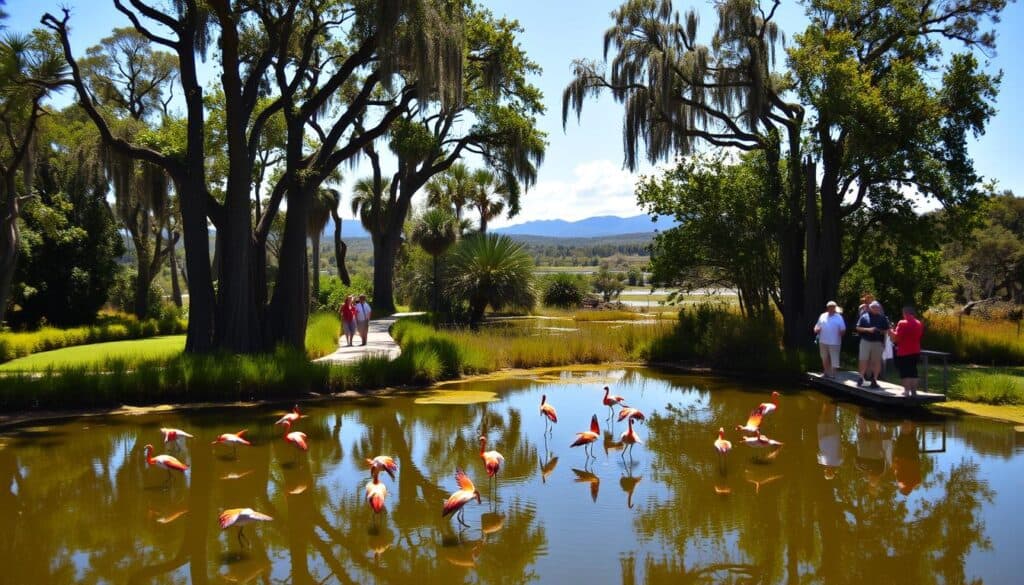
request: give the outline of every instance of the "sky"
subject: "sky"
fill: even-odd
[[[578,124],[573,114],[563,131],[561,120],[561,94],[571,77],[571,63],[574,58],[601,58],[603,32],[611,25],[609,13],[621,3],[616,0],[477,0],[497,15],[517,19],[525,30],[519,37],[527,55],[541,66],[543,72],[532,80],[542,90],[547,111],[538,120],[538,127],[547,133],[549,143],[543,165],[539,168],[537,184],[524,194],[520,216],[496,220],[490,225],[497,227],[540,219],[576,220],[599,215],[633,216],[644,212],[636,203],[633,188],[638,176],[624,170],[621,129],[623,108],[608,97],[587,101]],[[1024,196],[1024,166],[1019,162],[1024,146],[1024,111],[1011,105],[1024,103],[1024,36],[1012,33],[1024,29],[1024,3],[1009,3],[996,27],[998,51],[993,55],[977,54],[979,61],[987,64],[990,71],[1003,70],[1001,90],[996,105],[998,114],[990,120],[987,133],[970,144],[970,152],[982,177]],[[63,5],[72,8],[72,46],[79,55],[117,26],[126,26],[128,22],[108,0],[8,0],[6,9],[10,16],[6,24],[11,31],[26,31],[36,26],[43,11],[59,14]],[[802,9],[796,2],[783,2],[776,19],[788,39],[806,27]],[[674,2],[678,10],[697,9],[701,22],[700,29],[706,33],[714,26],[713,3],[706,2]],[[650,166],[641,168],[639,174],[652,173]]]

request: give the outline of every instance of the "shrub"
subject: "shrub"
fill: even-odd
[[[955,377],[949,392],[951,398],[969,401],[1000,405],[1005,404],[1024,404],[1024,378],[1021,374],[1010,371],[989,371],[965,372]]]
[[[322,277],[319,292],[314,309],[318,312],[331,312],[336,313],[347,295],[367,294],[372,305],[372,282],[362,275],[356,275],[352,277],[350,286],[345,286],[338,276]]]
[[[585,279],[582,275],[575,275],[567,273],[557,273],[545,277],[542,283],[542,303],[548,307],[569,308],[575,308],[580,306],[585,298],[587,285]]]
[[[333,352],[337,349],[341,323],[339,316],[334,312],[320,312],[311,315],[308,321],[305,338],[306,353],[312,359],[318,358]]]
[[[170,335],[182,333],[187,329],[187,322],[178,316],[164,315],[160,320],[150,319],[140,322],[132,315],[121,313],[100,313],[96,325],[63,329],[45,327],[29,332],[9,332],[0,334],[0,363],[44,351],[85,344],[148,337],[156,335]]]

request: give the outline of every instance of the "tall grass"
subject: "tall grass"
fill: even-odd
[[[1024,377],[1021,373],[1010,370],[996,370],[989,369],[985,370],[963,372],[955,377],[950,388],[949,397],[966,401],[1000,405],[1017,405],[1024,404]]]
[[[959,362],[1003,366],[1024,365],[1024,340],[1018,336],[1017,324],[1008,320],[984,319],[974,317],[943,314],[928,314],[926,318],[926,327],[922,345],[925,349],[950,352],[953,360]]]
[[[332,353],[337,349],[341,323],[337,314],[333,312],[317,312],[310,316],[307,325],[305,340],[306,354],[313,359]]]
[[[187,322],[172,316],[161,319],[150,319],[139,322],[133,315],[116,313],[101,315],[96,325],[62,329],[50,327],[44,327],[32,332],[12,332],[0,333],[0,363],[40,352],[72,346],[111,341],[184,333],[187,327]]]
[[[744,316],[732,309],[714,305],[700,305],[680,310],[677,324],[669,334],[656,340],[649,349],[647,357],[653,361],[691,362],[731,372],[743,372],[770,378],[799,378],[805,370],[810,358],[802,353],[785,351],[781,345],[782,336],[779,323],[775,318],[753,319]]]

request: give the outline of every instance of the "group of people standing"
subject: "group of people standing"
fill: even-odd
[[[862,297],[855,328],[860,338],[859,351],[858,386],[866,384],[873,388],[879,388],[878,378],[881,374],[883,358],[887,338],[894,346],[894,361],[899,372],[905,395],[915,396],[918,385],[917,363],[920,356],[924,326],[917,317],[915,308],[911,305],[903,306],[901,319],[893,328],[881,305],[871,294],[867,293]],[[835,378],[840,361],[840,350],[842,338],[846,331],[846,323],[835,301],[829,301],[814,327],[814,332],[817,336],[825,378]]]
[[[367,301],[365,294],[359,294],[357,301],[353,295],[347,295],[339,310],[342,322],[342,330],[347,342],[347,346],[353,346],[353,339],[357,331],[362,341],[361,345],[365,346],[367,342],[369,325],[372,309]]]

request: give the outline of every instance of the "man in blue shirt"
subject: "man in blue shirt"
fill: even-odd
[[[876,300],[869,304],[868,311],[862,314],[858,320],[856,329],[860,336],[859,360],[867,362],[866,373],[866,379],[858,381],[858,385],[870,381],[870,388],[880,388],[876,378],[880,375],[882,362],[882,355],[884,348],[884,341],[890,327],[889,321],[882,311],[882,307]]]

